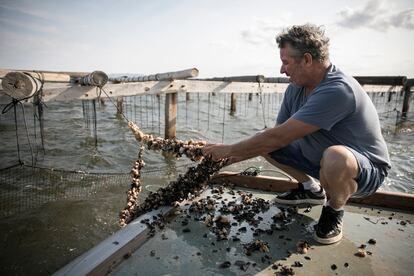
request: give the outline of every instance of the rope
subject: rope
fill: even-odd
[[[225,121],[226,105],[226,94],[224,94],[224,98],[223,111],[223,121],[222,126],[223,124],[222,129],[222,143],[224,143],[224,135],[225,125]]]
[[[197,93],[197,129],[200,130],[200,123],[199,119],[200,111],[200,93]]]
[[[94,143],[96,149],[97,147],[98,142],[97,137],[97,117],[96,106],[96,102],[95,98],[92,102],[93,110],[93,129]]]
[[[154,131],[154,108],[155,110],[154,105],[154,95],[151,95],[151,130]]]
[[[208,110],[207,125],[207,131],[209,131],[210,123],[210,109],[211,97],[211,93],[208,93]]]
[[[100,87],[100,89],[107,97],[110,101],[115,107],[119,115],[120,113],[128,123],[129,121],[129,120],[126,116],[122,110],[121,112],[117,105],[112,99],[113,98],[110,98],[106,91],[102,88],[104,87]]]
[[[158,105],[158,119],[159,133],[161,136],[161,98],[160,100],[161,95],[158,95],[157,99]],[[178,115],[177,113],[177,117],[178,119]]]
[[[33,104],[38,107],[37,108],[37,112],[38,114],[35,113],[35,117],[37,117],[39,121],[39,125],[41,138],[41,143],[43,152],[45,155],[44,138],[44,125],[43,108],[44,106],[48,107],[47,106],[42,100],[43,96],[44,76],[42,72],[35,72],[38,76],[41,83],[41,85],[36,94],[35,92]],[[35,134],[36,132],[36,126],[35,128]],[[37,160],[37,155],[36,158]]]
[[[20,147],[18,134],[17,111],[17,105],[20,105],[22,110],[26,134],[31,154],[32,166],[35,164],[34,159],[33,149],[31,143],[31,141],[28,130],[24,106],[22,102],[26,100],[35,96],[36,95],[40,99],[37,103],[41,106],[41,100],[43,85],[43,76],[36,72],[39,77],[39,80],[41,84],[39,88],[38,83],[35,78],[28,73],[24,72],[24,74],[33,79],[36,86],[33,95],[21,99],[17,99],[12,97],[12,101],[5,106],[2,111],[2,115],[3,114],[7,113],[12,107],[14,112],[15,128],[16,136],[17,150],[18,160],[19,164],[23,164],[20,153]],[[42,145],[44,150],[42,125],[42,121],[39,120],[41,127]]]
[[[34,158],[33,149],[31,143],[30,137],[29,136],[27,124],[26,119],[24,106],[20,101],[20,105],[22,109],[24,125],[25,125],[26,134],[28,141],[29,146],[31,154],[32,164],[33,167],[34,165]],[[14,108],[15,116],[16,118],[16,107]],[[17,120],[15,122],[17,125]]]
[[[264,129],[268,128],[267,127],[266,123],[265,114],[264,105],[262,97],[262,89],[261,84],[262,83],[258,82],[259,92],[259,100],[262,108],[262,112],[264,125]]]

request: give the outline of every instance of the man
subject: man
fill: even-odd
[[[276,39],[279,48],[282,64],[280,72],[290,77],[290,84],[287,89],[278,116],[276,126],[236,144],[218,144],[208,145],[203,149],[205,155],[211,155],[214,160],[228,158],[230,163],[237,162],[257,156],[263,156],[271,163],[289,174],[299,182],[298,188],[277,197],[276,202],[286,204],[324,204],[320,218],[315,228],[314,239],[323,244],[337,243],[342,237],[343,208],[350,197],[363,197],[374,193],[382,183],[387,174],[390,164],[387,148],[381,132],[380,124],[375,107],[366,93],[355,79],[346,75],[329,61],[329,41],[322,28],[308,24],[300,26],[293,26],[280,34]],[[320,179],[320,184],[316,181],[312,178]]]

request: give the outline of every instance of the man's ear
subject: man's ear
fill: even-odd
[[[309,53],[305,53],[303,58],[305,63],[305,65],[312,65],[313,61],[313,58],[311,54]]]

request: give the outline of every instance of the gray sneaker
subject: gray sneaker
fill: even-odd
[[[326,200],[326,196],[325,192],[321,187],[320,191],[316,192],[313,192],[304,188],[302,183],[299,183],[298,189],[294,189],[286,193],[280,195],[276,197],[274,201],[277,203],[290,205],[307,204],[321,205],[325,204]]]

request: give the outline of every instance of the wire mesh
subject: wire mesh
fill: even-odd
[[[19,165],[0,170],[0,216],[10,216],[52,201],[72,199],[87,199],[106,187],[122,185],[127,189],[130,183],[130,174],[125,173],[136,153],[131,154],[135,148],[134,139],[121,119],[115,117],[116,109],[104,100],[103,101],[82,101],[77,104],[72,103],[55,106],[51,104],[45,111],[45,124],[53,127],[45,130],[45,144],[46,150],[42,155],[49,155],[51,161],[47,167]],[[236,101],[234,113],[230,114],[231,94],[202,93],[192,94],[180,93],[177,100],[177,136],[181,139],[203,139],[212,142],[233,142],[251,135],[266,125],[273,126],[283,97],[282,93],[258,94],[236,94]],[[124,97],[124,113],[130,120],[134,120],[145,132],[164,137],[165,95],[141,95]],[[383,126],[395,126],[399,119],[403,98],[402,88],[397,86],[369,86],[367,92],[375,106]],[[15,140],[13,111],[0,116],[0,136],[5,146],[0,150],[1,158],[15,159]],[[34,141],[36,157],[42,157],[41,146],[36,129],[36,121],[27,114],[28,129],[24,130],[24,119],[20,113],[17,119],[20,148],[22,152],[28,152],[28,142],[26,136],[31,137]],[[76,162],[94,163],[93,170],[98,168],[99,172],[89,173],[72,169],[65,170],[52,168],[65,168],[67,163],[78,158]],[[71,156],[61,148],[70,146],[58,141],[63,140],[76,139],[80,141],[69,145],[81,149]],[[120,154],[122,150],[132,157],[127,160],[122,160],[122,166],[118,164],[120,159],[112,159],[104,154],[103,146],[112,155]],[[161,159],[152,159],[150,163],[159,172],[166,169],[158,164]],[[181,161],[164,161],[169,166],[189,166]],[[85,152],[81,159],[76,156]]]

